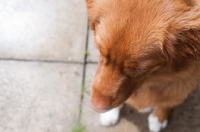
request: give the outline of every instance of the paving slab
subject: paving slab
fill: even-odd
[[[89,30],[89,36],[88,47],[88,51],[87,62],[98,62],[98,58],[99,52],[95,46],[94,42],[93,31]]]
[[[71,61],[76,61],[83,62],[83,57],[85,46],[86,41],[87,25],[86,5],[84,0],[16,0],[0,0],[0,39],[0,57],[3,58],[26,59],[43,60]]]
[[[147,120],[149,113],[143,114],[139,113],[131,107],[125,104],[121,111],[120,120],[118,124],[114,126],[108,127],[102,127],[100,124],[99,118],[99,114],[93,111],[90,105],[90,93],[89,93],[91,86],[92,78],[94,75],[97,65],[93,64],[89,64],[88,66],[87,64],[86,77],[86,88],[87,90],[84,97],[83,104],[83,109],[82,122],[86,127],[87,132],[150,132],[148,128],[148,124]],[[170,113],[169,123],[166,129],[161,132],[199,132],[200,130],[200,86],[198,86],[196,90],[191,94],[188,97],[183,104],[179,105],[180,106],[175,107],[171,114]]]
[[[82,73],[83,65],[65,64],[55,64],[47,63],[27,62],[5,61],[0,61],[0,118],[1,116],[0,125],[0,132],[70,132],[75,125],[78,120],[79,112],[80,93],[81,87]]]

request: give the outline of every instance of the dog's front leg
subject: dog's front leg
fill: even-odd
[[[168,118],[170,112],[172,108],[171,107],[167,107],[157,106],[153,113],[150,114],[148,118],[149,126],[150,131],[153,132],[160,132],[161,130],[162,129],[166,127],[167,126]]]
[[[118,107],[113,109],[105,113],[100,114],[100,120],[102,125],[105,126],[115,125],[118,121],[119,119],[120,109],[123,107],[121,106]]]

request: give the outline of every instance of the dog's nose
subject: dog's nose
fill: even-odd
[[[92,98],[91,101],[91,103],[93,110],[99,113],[103,113],[109,111],[111,108],[107,103],[101,100],[96,99]]]

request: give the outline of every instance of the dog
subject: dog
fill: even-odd
[[[102,125],[106,126],[113,125],[118,122],[120,108],[125,102],[139,111],[147,111],[153,108],[153,112],[148,116],[149,129],[153,132],[158,132],[167,126],[168,117],[172,109],[183,102],[187,97],[196,87],[200,80],[200,4],[199,0],[86,0],[91,29],[93,29],[95,44],[100,53],[99,58],[98,67],[92,83],[91,98],[91,103],[94,110],[100,113],[100,118]]]

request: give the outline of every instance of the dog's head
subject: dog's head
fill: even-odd
[[[196,7],[189,7],[181,0],[145,0],[147,1],[139,0],[87,0],[91,29],[94,30],[94,36],[96,45],[99,51],[100,51],[98,68],[94,78],[91,92],[92,96],[92,103],[95,110],[99,112],[103,112],[118,106],[127,100],[132,93],[149,77],[153,74],[164,69],[170,72],[178,72],[185,68],[189,65],[189,62],[198,58],[200,54],[200,9]]]

